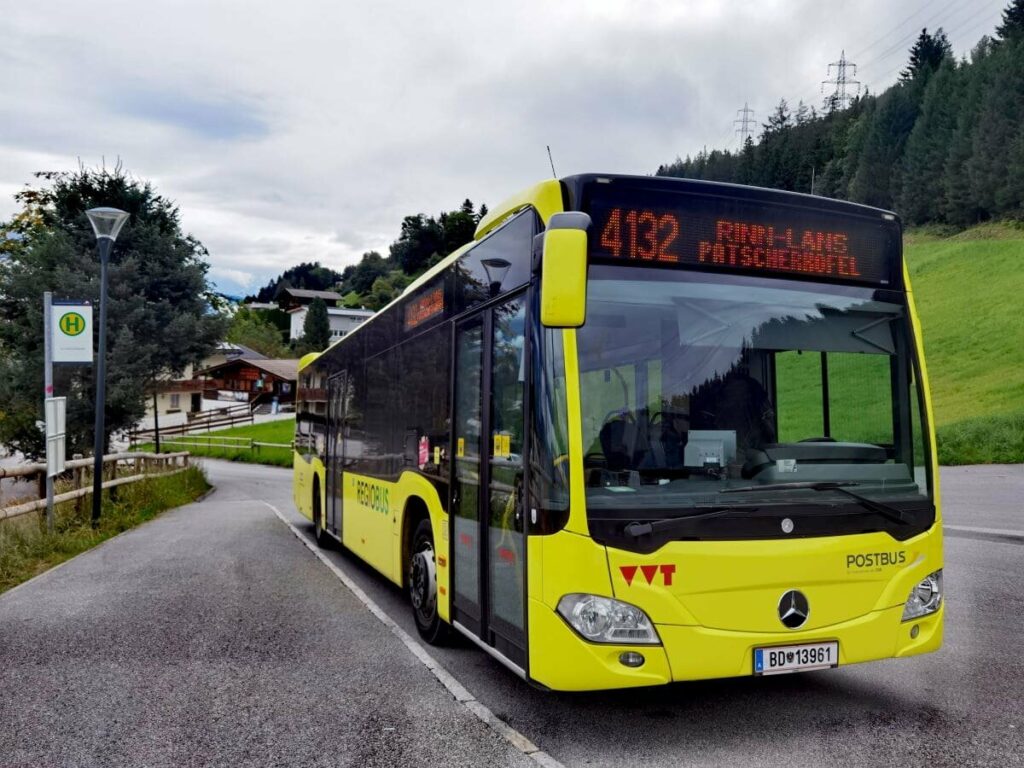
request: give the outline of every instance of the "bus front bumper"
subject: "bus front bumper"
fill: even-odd
[[[530,678],[550,689],[572,691],[612,689],[666,684],[671,682],[752,675],[754,648],[837,640],[839,645],[839,667],[867,661],[904,657],[936,651],[941,646],[944,604],[935,614],[902,623],[903,606],[876,611],[846,622],[814,630],[771,633],[754,633],[720,630],[699,626],[656,625],[663,645],[625,646],[588,643],[581,638],[551,609],[531,601],[531,633]],[[630,651],[644,655],[644,664],[634,668],[624,665],[619,656]],[[911,636],[916,625],[916,637]]]

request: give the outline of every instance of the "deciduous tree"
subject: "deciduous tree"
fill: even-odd
[[[99,269],[94,235],[84,211],[96,206],[113,206],[131,214],[113,247],[109,265],[108,343],[106,421],[108,433],[128,428],[144,416],[147,387],[155,375],[180,375],[188,364],[201,362],[223,336],[227,322],[211,309],[211,288],[207,280],[207,251],[199,241],[181,231],[178,207],[147,183],[131,177],[120,168],[105,169],[37,174],[41,185],[24,189],[15,196],[22,209],[0,232],[6,258],[0,262],[0,399],[5,408],[0,423],[0,442],[35,457],[44,450],[43,437],[35,422],[41,418],[43,373],[42,292],[48,290],[57,298],[99,301]],[[93,436],[94,382],[90,366],[55,370],[56,393],[68,396],[67,452],[91,452]]]

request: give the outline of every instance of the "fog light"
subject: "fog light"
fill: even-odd
[[[644,656],[638,652],[629,651],[620,653],[619,660],[625,666],[634,668],[642,666],[645,660]]]
[[[911,639],[916,639],[918,636],[920,631],[919,626],[915,624],[910,631],[910,635]]]

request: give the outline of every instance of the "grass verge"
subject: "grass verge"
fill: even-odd
[[[206,433],[169,438],[168,442],[162,441],[162,451],[188,450],[193,456],[199,456],[251,463],[256,463],[291,468],[293,463],[293,453],[291,448],[276,448],[256,446],[252,448],[205,445],[203,443],[216,443],[218,437],[245,438],[259,442],[286,444],[290,445],[294,439],[295,423],[294,419],[278,420],[214,431]],[[154,446],[150,443],[139,446],[138,450],[151,451]]]
[[[211,487],[202,471],[195,466],[171,477],[157,477],[117,488],[117,500],[109,499],[109,492],[105,493],[102,514],[98,527],[93,529],[90,520],[91,502],[86,503],[84,515],[77,514],[75,502],[67,502],[56,507],[54,531],[48,534],[41,515],[30,514],[0,522],[0,594],[5,591],[93,547],[107,539],[155,517],[165,510],[192,502]]]
[[[971,418],[951,424],[939,426],[936,434],[938,445],[939,462],[943,465],[992,464],[1024,463],[1024,410],[1013,414]]]

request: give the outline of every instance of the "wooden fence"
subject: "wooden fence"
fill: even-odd
[[[170,426],[160,427],[161,444],[165,436],[179,436],[194,432],[207,431],[247,424],[253,424],[255,420],[252,412],[248,405],[244,403],[240,405],[206,412],[194,417],[190,413],[187,423]],[[127,436],[129,443],[133,446],[155,440],[155,430],[151,428],[143,430],[136,430],[128,432]]]
[[[235,449],[239,450],[252,451],[258,454],[262,448],[273,448],[289,450],[293,449],[294,443],[278,443],[258,441],[247,437],[238,437],[219,435],[210,436],[189,434],[181,437],[175,437],[161,440],[161,446],[175,446],[180,448],[201,449],[217,448],[227,450]]]
[[[156,454],[141,452],[128,452],[106,455],[103,460],[105,481],[101,484],[104,490],[141,481],[156,476],[170,476],[184,471],[189,468],[190,454],[186,452]],[[36,479],[39,498],[0,509],[0,520],[11,518],[45,509],[46,464],[29,464],[11,468],[0,468],[0,479],[9,478]],[[54,480],[64,477],[70,478],[72,489],[54,496],[55,505],[73,500],[83,504],[85,497],[92,494],[93,484],[91,469],[95,463],[92,457],[66,461],[64,474]],[[118,476],[118,466],[126,467],[129,474]]]

